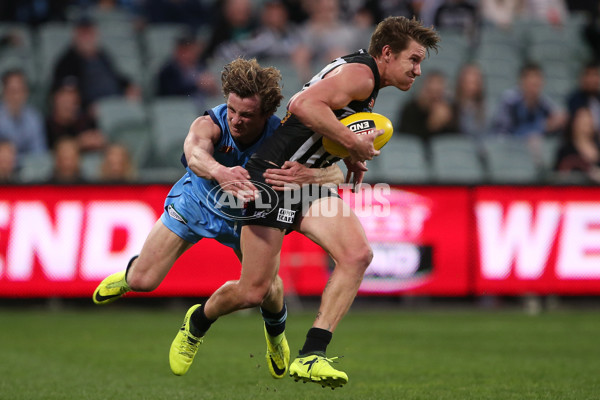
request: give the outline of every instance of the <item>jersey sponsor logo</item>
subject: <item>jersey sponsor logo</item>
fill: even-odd
[[[169,204],[167,208],[168,215],[172,218],[184,224],[187,224],[187,220],[178,212],[176,210],[172,204]]]
[[[286,223],[293,223],[296,211],[287,209],[281,208],[278,213],[277,220],[278,221]]]
[[[257,218],[266,218],[267,216],[270,212],[266,211],[259,211],[257,210],[249,217],[254,219]]]

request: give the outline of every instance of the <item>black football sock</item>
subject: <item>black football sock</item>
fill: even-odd
[[[125,277],[125,283],[127,283],[127,276],[130,269],[133,263],[133,261],[139,257],[139,255],[136,255],[132,257],[128,263],[127,268],[126,266]]]
[[[189,324],[189,329],[192,334],[197,337],[203,337],[209,329],[210,327],[216,320],[212,320],[206,317],[204,310],[204,304],[199,307],[191,314]]]
[[[260,310],[264,320],[267,333],[271,336],[274,337],[279,335],[285,331],[285,327],[287,316],[287,308],[285,302],[281,311],[277,313],[273,313],[260,307]]]
[[[326,354],[326,349],[332,338],[332,332],[322,329],[312,327],[308,332],[306,336],[306,340],[303,347],[299,352],[301,356],[311,353],[321,353]]]

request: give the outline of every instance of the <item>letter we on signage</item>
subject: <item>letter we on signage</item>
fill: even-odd
[[[501,203],[492,201],[478,202],[475,208],[477,231],[479,241],[481,273],[484,279],[505,279],[513,272],[517,279],[537,279],[549,268],[554,269],[557,279],[600,279],[600,204],[589,202],[568,202],[564,204],[557,202],[541,202],[535,205],[524,201],[515,201],[504,207]],[[549,257],[555,245],[557,250],[556,265],[549,265]]]

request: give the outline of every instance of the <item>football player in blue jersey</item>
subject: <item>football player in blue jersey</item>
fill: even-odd
[[[125,270],[111,275],[103,280],[92,295],[96,304],[107,304],[116,300],[129,291],[148,292],[157,288],[179,257],[202,238],[212,238],[233,249],[241,261],[242,255],[240,244],[241,207],[236,207],[236,201],[220,202],[224,194],[242,202],[254,199],[256,188],[243,166],[265,139],[271,136],[280,124],[280,119],[274,114],[282,98],[280,86],[281,73],[273,67],[262,68],[256,61],[238,58],[225,66],[221,77],[226,103],[213,108],[193,122],[184,143],[182,160],[187,172],[172,188],[166,198],[164,212],[149,234],[138,256],[133,256]],[[265,324],[268,367],[274,378],[281,378],[287,373],[289,362],[289,347],[284,333],[287,314],[282,281],[277,277],[272,280],[270,289],[260,305]],[[311,183],[322,184],[343,182],[343,174],[337,166],[324,170],[307,168],[298,163],[289,162],[281,168],[270,169],[264,176],[267,182],[277,190],[284,190],[284,185]],[[173,352],[194,353],[201,341],[196,338],[198,334],[186,323],[193,310],[188,312],[184,326],[189,327],[180,331],[184,338]],[[191,365],[191,360],[186,365],[170,365],[175,374],[183,375]]]

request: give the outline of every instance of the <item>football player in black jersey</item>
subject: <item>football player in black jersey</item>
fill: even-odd
[[[261,189],[260,198],[247,207],[241,238],[243,257],[240,279],[220,287],[195,314],[191,321],[197,331],[205,333],[217,318],[237,310],[257,306],[267,297],[278,272],[281,247],[286,230],[297,230],[317,243],[328,252],[335,262],[335,268],[323,292],[320,308],[299,355],[289,367],[290,375],[296,379],[316,383],[334,388],[347,384],[347,374],[332,367],[325,353],[334,330],[353,302],[365,272],[372,259],[372,251],[360,222],[348,205],[333,191],[317,189],[316,199],[314,187],[304,187],[297,190],[294,196],[274,196],[271,190],[263,190],[260,184]],[[246,165],[253,182],[265,183],[264,171],[274,166],[280,167],[287,161],[295,161],[312,168],[325,168],[340,159],[324,151],[321,140],[325,136],[338,142],[348,149],[350,156],[344,160],[348,167],[348,182],[352,175],[354,184],[360,184],[366,170],[365,162],[380,154],[373,146],[373,141],[382,131],[357,136],[338,120],[353,113],[372,110],[380,87],[393,86],[404,91],[408,91],[421,72],[421,64],[425,59],[429,49],[436,49],[440,38],[434,30],[423,26],[420,21],[399,17],[388,17],[377,26],[371,38],[369,48],[335,60],[314,77],[288,103],[288,114],[273,136],[263,143]],[[301,200],[290,204],[291,197]]]

